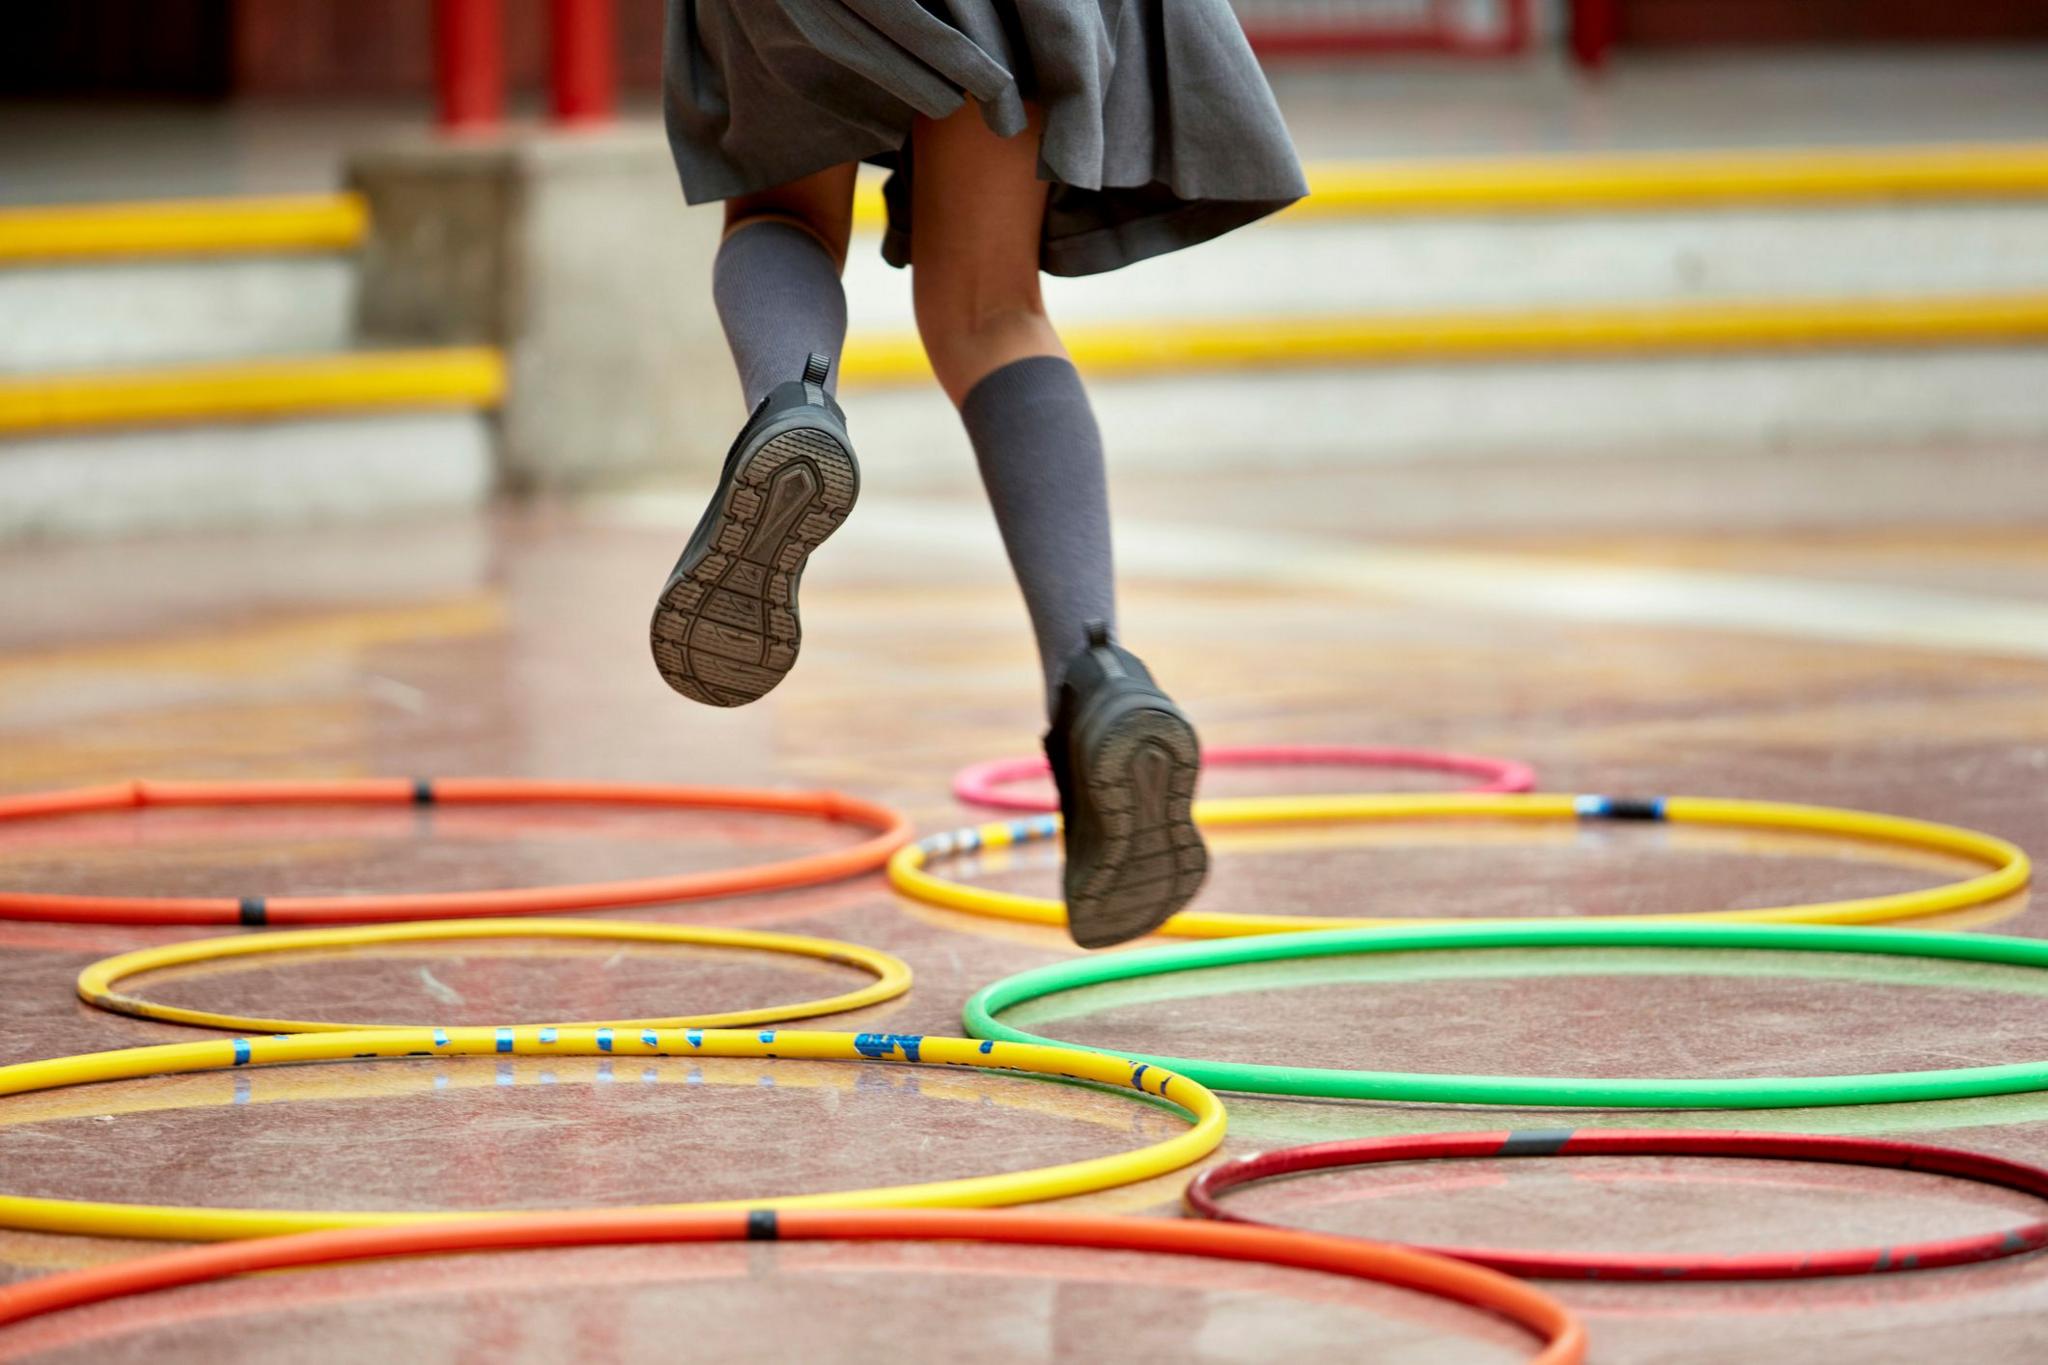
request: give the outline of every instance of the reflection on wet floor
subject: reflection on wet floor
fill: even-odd
[[[518,887],[663,875],[773,862],[858,842],[870,832],[860,827],[789,816],[717,811],[663,812],[567,806],[528,809],[189,808],[110,812],[0,825],[0,864],[11,890],[166,896],[236,896],[289,881],[293,895],[397,892],[422,888]]]
[[[1200,904],[1207,912],[1478,918],[1667,914],[1805,903],[1921,889],[1980,875],[1983,863],[1908,847],[1798,832],[1686,826],[1452,820],[1217,829],[1209,837],[1218,858]],[[1058,895],[1060,855],[1056,846],[1034,842],[933,862],[932,870],[953,879],[1031,895]],[[2020,914],[2028,903],[2025,893],[1969,912],[1973,923]]]
[[[1773,1160],[1642,1156],[1390,1163],[1260,1183],[1228,1194],[1231,1211],[1294,1227],[1436,1245],[1633,1254],[1741,1255],[1796,1245],[1814,1248],[1888,1245],[1918,1238],[1930,1226],[1959,1237],[2020,1226],[2040,1216],[2040,1200],[2017,1191],[1918,1173]],[[1654,1224],[1637,1216],[1643,1201],[1656,1201],[1660,1217]]]
[[[677,1323],[688,1323],[691,1355],[709,1359],[884,1359],[915,1342],[921,1354],[1008,1362],[1088,1359],[1112,1347],[1123,1358],[1262,1362],[1277,1358],[1384,1359],[1431,1365],[1504,1365],[1527,1358],[1527,1340],[1516,1330],[1473,1310],[1399,1290],[1270,1266],[1229,1265],[1188,1258],[1033,1247],[786,1243],[768,1246],[687,1246],[472,1256],[311,1271],[160,1295],[21,1329],[17,1339],[51,1361],[209,1359],[224,1318],[249,1335],[260,1359],[301,1361],[360,1360],[365,1349],[528,1361],[662,1357],[673,1354]],[[381,1307],[395,1323],[364,1317]]]
[[[162,1202],[165,1182],[213,1178],[191,1202],[253,1207],[411,1208],[586,1207],[730,1199],[937,1180],[1081,1160],[1160,1142],[1186,1129],[1182,1112],[1132,1095],[993,1073],[901,1069],[869,1064],[725,1059],[505,1057],[297,1066],[102,1084],[17,1096],[0,1107],[0,1160],[10,1172],[10,1193],[127,1202]],[[866,1150],[866,1160],[847,1160],[841,1144],[809,1141],[826,1124]],[[898,1123],[915,1128],[915,1146],[892,1151],[888,1136]]]
[[[163,1004],[244,1016],[295,1017],[302,1007],[320,1022],[486,1025],[506,1022],[657,1019],[755,1009],[774,1004],[821,999],[859,988],[875,978],[855,966],[759,950],[628,943],[521,940],[514,932],[505,939],[452,945],[400,944],[292,951],[270,956],[190,963],[137,974],[119,984],[123,994]],[[880,1026],[887,1004],[868,1010],[864,1021]]]
[[[957,765],[1032,750],[1040,724],[1028,634],[993,539],[974,553],[908,538],[884,556],[833,543],[807,582],[805,663],[762,705],[719,714],[678,703],[644,659],[645,596],[677,535],[598,512],[136,544],[118,555],[5,550],[0,576],[34,608],[0,614],[0,786],[23,791],[131,778],[492,774],[839,788],[900,805],[928,832],[982,819],[949,798]],[[1229,585],[1135,539],[1123,628],[1217,744],[1328,742],[1446,748],[1529,760],[1550,790],[1731,795],[1867,808],[1967,825],[2048,849],[2048,662],[2020,655],[1668,622],[1606,623],[1295,574]],[[512,1058],[314,1066],[124,1082],[0,1099],[0,1190],[57,1196],[352,1208],[615,1205],[936,1179],[1124,1151],[1185,1124],[1175,1113],[1069,1084],[871,1065]],[[181,1291],[22,1329],[54,1359],[564,1358],[671,1351],[678,1321],[705,1357],[858,1353],[881,1330],[996,1361],[1078,1358],[1106,1339],[1148,1358],[1518,1360],[1521,1337],[1463,1310],[1296,1273],[1107,1254],[898,1246],[590,1250],[347,1268]],[[1805,1075],[2048,1057],[2044,984],[2018,969],[1886,959],[1591,951],[1434,954],[1214,972],[1090,989],[1017,1011],[1077,1041],[1238,1060],[1520,1074]],[[0,828],[0,881],[24,889],[218,895],[449,889],[679,872],[826,849],[849,832],[793,819],[542,807],[526,810],[147,811]],[[1860,896],[1930,886],[1976,868],[1880,845],[1732,830],[1459,824],[1220,831],[1204,909],[1284,914],[1485,917],[1692,911]],[[2023,1200],[1898,1173],[1663,1159],[1393,1168],[1248,1192],[1307,1223],[1381,1235],[1714,1250],[1960,1233],[2025,1213]],[[144,975],[137,993],[204,1008],[452,1022],[679,1013],[791,999],[859,980],[858,972],[743,953],[512,941],[312,953]],[[1864,1284],[1569,1286],[1606,1362],[1809,1362],[1847,1348],[1873,1362],[2030,1359],[2048,1294],[2048,1261],[2033,1257]],[[616,917],[782,930],[866,943],[910,962],[913,992],[824,1025],[954,1034],[972,989],[1075,951],[1055,931],[909,904],[873,876],[843,885],[616,913]],[[2039,606],[2039,553],[2021,538],[1929,533],[1907,539],[1531,542],[1493,550],[1597,567],[1607,583],[1648,565],[1967,592]],[[190,1038],[195,1030],[95,1012],[72,996],[75,973],[100,956],[219,930],[0,923],[0,1061]],[[1572,1112],[1567,1123],[1893,1134],[2048,1159],[2048,1096],[1733,1114]],[[1235,1098],[1226,1154],[1339,1136],[1557,1125],[1550,1112]],[[1439,789],[1450,780],[1326,769],[1210,774],[1205,794]],[[138,1254],[143,1245],[0,1231],[0,1279]],[[1057,886],[1053,848],[947,862],[947,875],[1044,895]],[[2039,936],[2041,912],[2019,897],[1929,924]],[[1172,1215],[1181,1179],[1073,1199],[1072,1207]],[[1227,520],[1241,490],[1219,479],[1173,489],[1173,518]]]
[[[1446,1073],[1724,1078],[1918,1070],[2048,1057],[2048,982],[2038,970],[1994,965],[1799,953],[1491,949],[1220,968],[1088,987],[1006,1010],[1004,1022],[1061,1040],[1167,1056],[1189,1056],[1189,1020],[1201,1019],[1199,1056],[1235,1062]],[[1369,1029],[1333,1027],[1361,997],[1375,1004]]]

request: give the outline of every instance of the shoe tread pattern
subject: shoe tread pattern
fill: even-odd
[[[775,435],[743,459],[730,484],[719,527],[695,562],[680,566],[662,593],[651,627],[652,654],[663,677],[673,689],[695,701],[724,708],[748,704],[773,689],[794,665],[802,640],[796,593],[807,559],[849,516],[858,490],[858,471],[850,452],[831,432],[815,427],[798,427]]]
[[[1206,878],[1209,855],[1191,813],[1200,769],[1199,742],[1185,718],[1169,710],[1139,709],[1120,719],[1094,746],[1081,777],[1094,813],[1095,847],[1079,850],[1069,838],[1066,884],[1070,932],[1083,947],[1103,947],[1150,933],[1191,900]]]

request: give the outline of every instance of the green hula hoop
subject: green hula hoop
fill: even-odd
[[[978,1038],[1075,1048],[1083,1045],[1045,1038],[1000,1022],[1001,1012],[1031,1000],[1107,982],[1244,964],[1357,954],[1501,948],[1583,947],[1774,950],[1950,959],[2048,969],[2048,941],[1986,935],[1827,926],[1632,924],[1569,921],[1537,924],[1487,923],[1390,929],[1341,930],[1248,937],[1075,959],[1025,971],[990,985],[971,998],[963,1012],[968,1033]],[[1090,1048],[1139,1063],[1165,1067],[1214,1089],[1253,1094],[1424,1103],[1572,1108],[1766,1109],[1926,1101],[2048,1091],[2048,1060],[1900,1073],[1743,1079],[1624,1079],[1466,1075],[1348,1070],[1221,1062]]]

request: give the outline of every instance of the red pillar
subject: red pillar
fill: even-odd
[[[504,18],[502,0],[434,0],[434,51],[438,120],[445,129],[466,129],[493,126],[502,120],[505,104]]]
[[[549,0],[551,113],[557,122],[604,121],[614,116],[617,80],[617,20],[614,0]]]
[[[1605,67],[1616,32],[1618,0],[1570,0],[1570,45],[1575,62],[1583,71],[1596,72]]]

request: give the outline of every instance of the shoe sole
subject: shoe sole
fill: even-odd
[[[752,702],[777,686],[795,663],[802,640],[796,592],[808,557],[848,518],[858,494],[858,468],[850,449],[829,429],[804,424],[771,435],[739,460],[725,492],[718,528],[700,552],[677,569],[662,592],[650,628],[652,652],[659,671],[672,689],[700,703],[728,708]]]
[[[1146,707],[1118,716],[1091,746],[1083,782],[1086,830],[1068,835],[1066,883],[1069,931],[1076,943],[1085,948],[1105,947],[1150,933],[1190,901],[1206,878],[1209,857],[1191,811],[1200,769],[1199,743],[1191,726],[1178,712]]]

